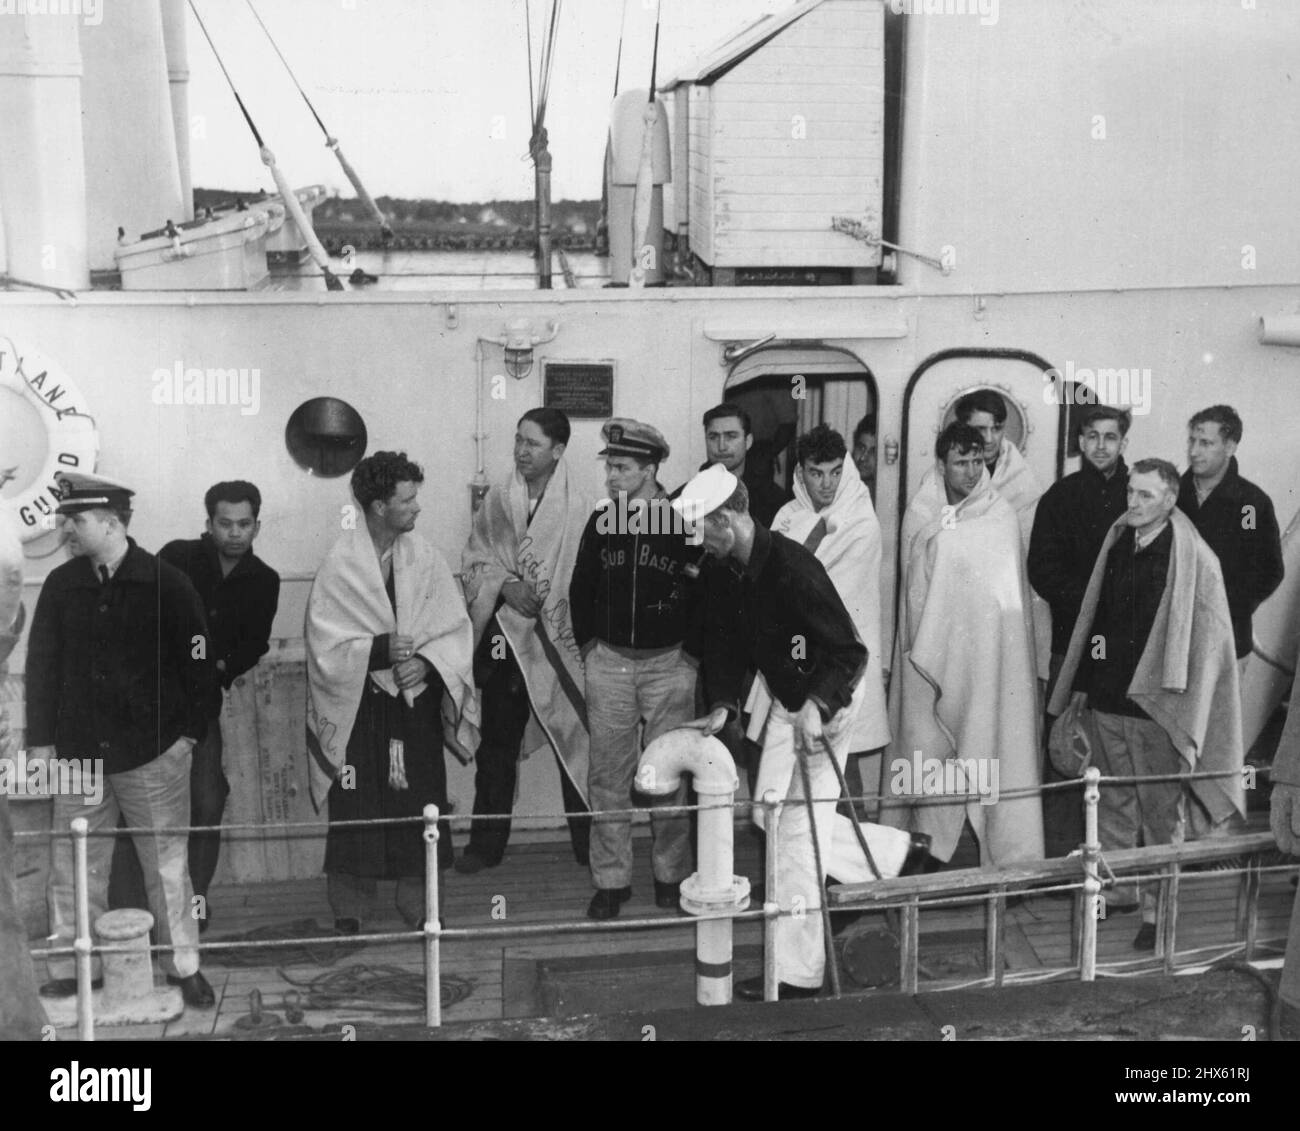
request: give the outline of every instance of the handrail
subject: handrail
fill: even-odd
[[[861,883],[840,885],[830,889],[830,903],[840,910],[947,891],[985,891],[992,888],[1019,889],[1040,884],[1045,880],[1083,880],[1086,876],[1082,856],[1072,854],[1066,857],[1048,858],[1002,868],[975,867]],[[1104,861],[1115,871],[1149,866],[1186,865],[1269,851],[1276,846],[1271,833],[1260,832],[1183,843],[1104,852]]]
[[[1003,936],[1008,894],[1025,890],[1075,892],[1075,926],[1070,967],[1032,973],[1039,979],[1075,974],[1087,982],[1115,967],[1150,962],[1150,957],[1098,966],[1096,953],[1099,892],[1115,883],[1115,871],[1125,872],[1124,883],[1158,880],[1156,955],[1167,974],[1176,970],[1178,909],[1184,866],[1246,856],[1245,867],[1196,875],[1195,879],[1238,875],[1237,949],[1249,960],[1264,943],[1258,937],[1257,911],[1261,874],[1295,870],[1296,864],[1262,866],[1255,858],[1274,849],[1274,838],[1267,832],[1213,838],[1187,843],[1103,852],[1097,840],[1098,783],[1104,780],[1096,768],[1089,768],[1083,782],[1058,783],[1074,787],[1083,784],[1087,837],[1080,855],[1022,862],[1001,868],[972,868],[831,887],[825,901],[827,908],[901,909],[899,986],[906,994],[920,991],[920,910],[969,903],[986,904],[986,976],[977,982],[1002,985]],[[333,823],[338,826],[423,822],[425,849],[425,921],[421,930],[324,937],[312,941],[323,946],[422,939],[424,944],[427,1026],[441,1026],[441,943],[451,941],[696,927],[711,920],[762,920],[764,927],[764,985],[768,1001],[776,998],[775,929],[780,918],[820,913],[822,907],[785,910],[769,897],[760,910],[731,909],[683,918],[669,916],[608,921],[504,924],[490,927],[442,928],[437,913],[440,876],[436,860],[441,815],[435,805],[426,805],[421,818],[387,818]],[[72,820],[76,933],[72,946],[33,949],[32,957],[76,956],[78,1036],[94,1040],[93,999],[90,988],[92,955],[139,951],[140,947],[95,945],[90,933],[88,902],[87,826],[83,817]],[[759,804],[766,810],[768,876],[775,877],[780,812],[787,806],[831,800],[780,799],[770,791]],[[197,942],[198,951],[301,945],[301,939]],[[751,807],[749,800],[722,805],[714,800],[693,806],[655,806],[640,811],[655,812]],[[329,828],[329,821],[289,826],[192,826],[201,829]],[[177,834],[191,827],[160,826],[151,830]],[[466,815],[450,818],[467,823],[493,815]],[[1165,775],[1166,780],[1216,775]],[[104,835],[145,831],[114,829]],[[152,944],[149,953],[173,949]],[[1098,865],[1106,871],[1106,882],[1098,874]]]

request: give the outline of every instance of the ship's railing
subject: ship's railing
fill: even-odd
[[[1136,781],[1180,781],[1229,776],[1228,772],[1153,776],[1144,778],[1104,777],[1091,767],[1082,782],[1059,782],[1000,793],[1002,799],[1084,787],[1085,841],[1075,854],[999,868],[971,868],[830,887],[826,901],[830,910],[898,911],[900,918],[900,989],[909,994],[920,990],[920,911],[983,903],[986,910],[986,976],[970,985],[992,985],[1073,977],[1090,982],[1103,973],[1150,965],[1151,957],[1097,964],[1097,924],[1103,914],[1103,891],[1116,885],[1158,884],[1156,956],[1165,972],[1175,972],[1180,956],[1203,966],[1206,951],[1221,959],[1238,953],[1250,962],[1272,941],[1258,938],[1258,903],[1262,875],[1296,871],[1297,864],[1264,865],[1260,858],[1274,851],[1274,839],[1268,832],[1207,838],[1196,842],[1103,852],[1096,833],[1100,785],[1131,785]],[[765,810],[767,898],[761,909],[732,910],[687,918],[659,916],[598,922],[585,920],[459,928],[442,926],[438,917],[440,874],[437,864],[439,821],[468,827],[475,820],[497,820],[505,814],[441,815],[436,805],[425,806],[422,820],[425,849],[425,919],[422,929],[313,937],[311,946],[423,941],[426,1025],[441,1026],[441,948],[444,943],[536,936],[618,933],[685,928],[716,919],[763,922],[763,974],[766,999],[777,998],[776,931],[781,918],[820,914],[822,907],[782,908],[771,898],[780,847],[780,816],[785,807],[809,803],[802,799],[781,800],[771,790],[761,802],[733,801],[723,806],[747,813],[758,806]],[[1067,892],[1074,898],[1070,965],[1007,977],[1003,969],[1007,900],[1019,894],[1041,895]],[[1179,903],[1188,868],[1245,858],[1246,864],[1194,876],[1238,876],[1235,941],[1228,945],[1178,951]],[[88,823],[81,817],[71,822],[74,857],[75,938],[72,945],[32,949],[32,958],[76,957],[78,1039],[93,1040],[92,956],[140,952],[141,946],[95,944],[91,934],[87,857]],[[382,818],[365,820],[108,829],[92,835],[113,836],[149,831],[172,835],[208,831],[276,831],[288,836],[339,828],[420,823],[422,818]],[[198,942],[199,952],[302,946],[302,938]],[[695,813],[720,807],[715,803],[594,811],[569,815],[626,817],[631,813]],[[54,838],[64,833],[49,830],[15,832],[16,837]],[[868,804],[889,799],[872,794],[850,800]],[[841,798],[815,798],[817,805],[837,804]],[[151,945],[150,952],[171,951],[171,946]],[[918,800],[952,804],[952,797]]]

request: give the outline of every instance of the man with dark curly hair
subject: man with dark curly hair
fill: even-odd
[[[308,603],[305,631],[308,671],[308,737],[313,801],[319,809],[328,794],[330,821],[325,864],[336,929],[355,934],[370,911],[378,879],[395,879],[397,910],[412,927],[423,921],[424,848],[419,822],[340,828],[333,822],[385,818],[417,818],[430,802],[447,812],[444,740],[452,740],[467,710],[473,711],[472,632],[463,600],[442,554],[413,531],[420,509],[417,496],[424,472],[403,453],[380,452],[358,463],[350,482],[362,519],[353,515],[317,573]],[[445,868],[452,860],[450,836],[444,824],[438,846],[438,866]]]

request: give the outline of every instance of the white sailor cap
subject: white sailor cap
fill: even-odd
[[[683,487],[679,496],[672,502],[672,506],[686,522],[693,524],[715,511],[735,493],[738,483],[737,478],[720,464],[713,464],[697,474]]]

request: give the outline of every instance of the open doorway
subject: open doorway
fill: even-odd
[[[750,416],[754,440],[748,459],[754,467],[764,469],[787,494],[792,490],[795,439],[823,422],[840,433],[862,478],[875,498],[877,389],[874,377],[863,363],[847,352],[824,347],[812,349],[776,348],[761,350],[738,363],[727,380],[725,398],[740,405]],[[866,432],[859,432],[865,421]]]

